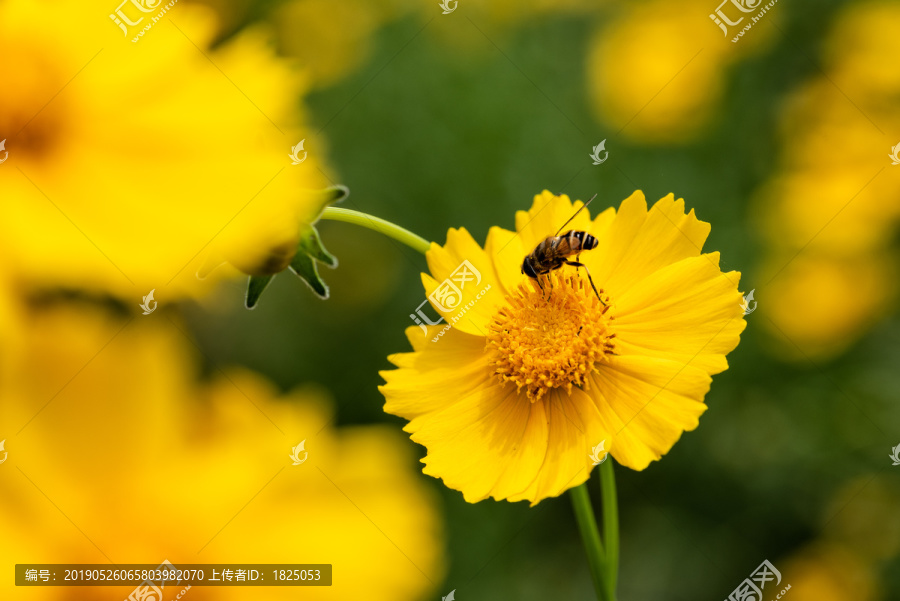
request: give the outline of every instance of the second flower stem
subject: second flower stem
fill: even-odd
[[[604,544],[606,552],[607,584],[609,601],[615,601],[619,558],[619,526],[616,488],[613,461],[608,459],[599,467],[602,499]]]
[[[604,551],[586,483],[584,483],[569,490],[578,526],[586,553],[591,574],[598,601],[612,601],[609,597],[609,587],[606,582],[606,565]]]

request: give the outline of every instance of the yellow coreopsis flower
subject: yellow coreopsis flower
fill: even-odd
[[[193,274],[204,253],[217,244],[231,257],[249,246],[263,254],[295,241],[299,224],[309,221],[316,208],[304,199],[303,190],[324,188],[330,181],[321,173],[322,143],[305,130],[298,101],[304,90],[304,72],[273,53],[264,34],[248,29],[215,49],[209,48],[216,25],[211,9],[183,3],[60,0],[49,5],[31,0],[5,0],[0,6],[0,82],[15,93],[0,95],[0,137],[7,152],[0,152],[0,235],[8,241],[8,261],[37,285],[92,289],[136,298],[154,288],[160,301],[195,292],[199,284]],[[257,257],[234,260],[242,270]]]
[[[24,339],[3,346],[0,356],[15,364],[0,386],[0,440],[6,439],[0,482],[4,511],[0,512],[0,561],[7,565],[24,562],[115,564],[204,563],[332,563],[333,586],[297,589],[272,586],[254,588],[250,598],[261,601],[299,598],[346,601],[365,597],[413,601],[428,595],[443,576],[441,521],[433,494],[416,475],[408,446],[389,426],[335,427],[331,404],[321,390],[304,388],[283,396],[261,377],[245,370],[232,370],[208,384],[196,381],[196,366],[184,336],[170,322],[123,322],[100,311],[65,308],[32,311],[22,320],[29,330]],[[48,587],[16,588],[11,569],[0,577],[0,598],[58,601],[77,599],[126,599],[134,587],[92,588]],[[192,587],[184,599],[231,601],[248,599],[246,587]],[[171,601],[181,588],[167,587],[165,601]]]
[[[781,564],[784,579],[780,586],[790,586],[789,593],[783,596],[800,601],[843,601],[847,599],[853,599],[857,601],[875,601],[881,599],[877,574],[873,567],[860,556],[855,548],[834,545],[823,542],[815,542]]]
[[[493,226],[482,249],[465,229],[450,229],[445,246],[433,243],[427,254],[430,273],[421,276],[430,301],[451,326],[410,327],[406,333],[416,352],[390,356],[398,370],[383,372],[386,411],[411,420],[405,429],[428,450],[424,471],[460,491],[470,503],[486,498],[537,501],[560,493],[587,480],[599,444],[624,465],[641,471],[668,451],[684,431],[696,428],[713,375],[728,368],[725,355],[736,347],[745,324],[738,287],[739,273],[719,271],[719,253],[700,253],[710,228],[670,194],[649,209],[640,191],[592,220],[586,210],[579,212],[567,227],[594,236],[599,244],[579,257],[588,269],[564,266],[538,284],[522,273],[523,258],[574,215],[581,204],[546,191],[536,196],[531,210],[516,214],[516,232]],[[599,290],[599,299],[587,279],[587,269]]]
[[[331,84],[347,75],[368,59],[373,36],[377,28],[404,12],[396,2],[353,0],[293,0],[279,6],[272,21],[279,35],[279,47],[288,55],[300,58],[309,70],[314,85],[323,86]]]
[[[717,7],[704,0],[692,0],[675,4],[662,0],[623,4],[617,7],[621,12],[597,31],[591,40],[586,61],[588,92],[597,116],[611,126],[622,129],[622,134],[639,142],[670,144],[686,142],[696,138],[716,118],[719,103],[725,89],[727,68],[733,62],[763,46],[772,35],[767,27],[755,27],[736,44],[729,41],[750,19],[750,14],[724,38],[720,29],[706,15]]]

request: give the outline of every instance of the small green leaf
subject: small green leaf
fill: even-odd
[[[327,286],[319,276],[316,263],[311,257],[303,252],[298,252],[291,263],[289,269],[299,276],[303,281],[307,283],[318,296],[324,300],[329,298],[329,290]]]
[[[275,276],[271,275],[265,275],[263,276],[250,276],[248,286],[245,303],[246,309],[253,309],[257,303],[260,296],[271,280]]]

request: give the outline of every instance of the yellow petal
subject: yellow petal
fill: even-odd
[[[466,501],[475,502],[492,495],[500,500],[524,489],[535,479],[547,452],[547,422],[540,404],[534,405],[518,395],[514,386],[503,386],[492,376],[480,338],[451,329],[437,342],[424,342],[423,351],[389,357],[400,369],[381,373],[388,383],[379,388],[386,398],[385,411],[411,420],[404,429],[412,434],[411,439],[427,447],[424,473],[443,479],[448,487],[463,491]],[[407,333],[411,338],[422,335],[419,328],[409,328]],[[433,326],[430,333],[440,330]]]
[[[615,442],[610,452],[619,463],[636,470],[642,470],[669,450],[685,431],[693,430],[698,424],[699,417],[706,409],[703,399],[710,386],[711,378],[703,369],[670,359],[633,356],[613,356],[608,364],[601,365],[591,380],[591,392],[602,415],[614,428]]]
[[[621,355],[641,355],[667,358],[700,367],[712,375],[728,368],[725,355],[737,346],[740,334],[746,325],[741,306],[742,296],[737,287],[740,276],[738,272],[721,273],[719,269],[719,253],[711,253],[672,264],[629,288],[628,292],[614,299],[616,352]]]
[[[424,337],[420,327],[408,327],[406,334],[418,352],[397,354],[387,357],[399,369],[379,372],[387,383],[379,387],[386,400],[384,408],[386,412],[411,420],[421,415],[448,407],[459,401],[461,397],[479,387],[487,385],[491,379],[487,356],[483,353],[484,339],[451,329],[435,342],[434,338],[441,330],[442,326],[429,326],[428,336]]]
[[[504,300],[503,292],[488,256],[465,229],[450,229],[444,247],[434,243],[426,254],[430,274],[421,274],[427,298],[436,311],[455,328],[474,335],[484,335],[490,319]]]
[[[533,505],[545,498],[558,496],[570,488],[581,484],[587,480],[593,465],[589,455],[593,447],[604,440],[607,451],[615,446],[615,434],[612,420],[601,413],[590,395],[578,388],[573,387],[571,395],[560,389],[553,390],[544,401],[549,431],[546,456],[535,481],[519,494],[511,496],[509,500],[529,499]]]
[[[496,383],[486,387],[480,387],[462,399],[455,406],[412,421],[407,429],[413,431],[410,439],[428,447],[428,455],[422,460],[425,464],[424,473],[441,478],[448,487],[462,491],[467,502],[476,502],[492,495],[499,500],[527,487],[536,476],[547,452],[547,426],[542,407],[533,405],[519,396],[513,386]]]
[[[641,280],[661,268],[685,258],[699,255],[710,229],[709,224],[698,220],[692,211],[684,214],[684,203],[682,199],[675,200],[672,194],[660,200],[648,212],[643,192],[637,191],[625,200],[607,228],[602,229],[599,223],[590,232],[599,240],[598,248],[584,254],[582,259],[589,267],[597,286],[602,288],[614,298],[626,291],[630,285]]]
[[[380,388],[386,399],[385,411],[411,420],[404,429],[411,433],[411,439],[427,448],[424,473],[441,478],[448,487],[462,491],[467,502],[476,502],[488,497],[513,501],[528,500],[534,504],[547,497],[556,496],[587,479],[592,465],[588,455],[592,447],[604,440],[609,449],[614,437],[612,422],[603,417],[590,396],[575,387],[570,394],[557,389],[540,402],[532,403],[512,385],[499,383],[493,376],[478,338],[451,329],[439,342],[425,342],[424,351],[389,357],[400,369],[381,373],[388,383]],[[408,336],[421,336],[421,329],[409,328]]]
[[[527,278],[521,271],[521,267],[526,254],[523,250],[521,238],[517,233],[494,226],[489,231],[485,246],[485,253],[491,258],[497,278],[502,286],[503,295],[511,294],[523,280]]]
[[[520,265],[525,255],[531,253],[539,243],[548,237],[556,235],[557,231],[573,216],[584,203],[580,201],[572,202],[566,194],[557,196],[545,190],[540,194],[535,196],[532,207],[527,211],[517,211],[516,216],[516,229],[521,241],[522,250],[526,253],[519,260]],[[580,212],[564,229],[568,230],[589,230],[591,223],[588,209]]]

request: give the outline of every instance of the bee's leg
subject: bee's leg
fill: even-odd
[[[544,287],[541,281],[541,274],[537,274],[535,278],[534,278],[540,288],[542,292],[542,298],[544,291]]]
[[[552,278],[548,272],[546,275],[548,281],[549,289],[548,295],[546,300],[548,303],[552,295]]]
[[[588,267],[584,264],[577,261],[566,261],[565,264],[572,266],[585,268],[589,281],[595,294],[600,302],[605,306],[607,305],[601,298],[593,281]]]

